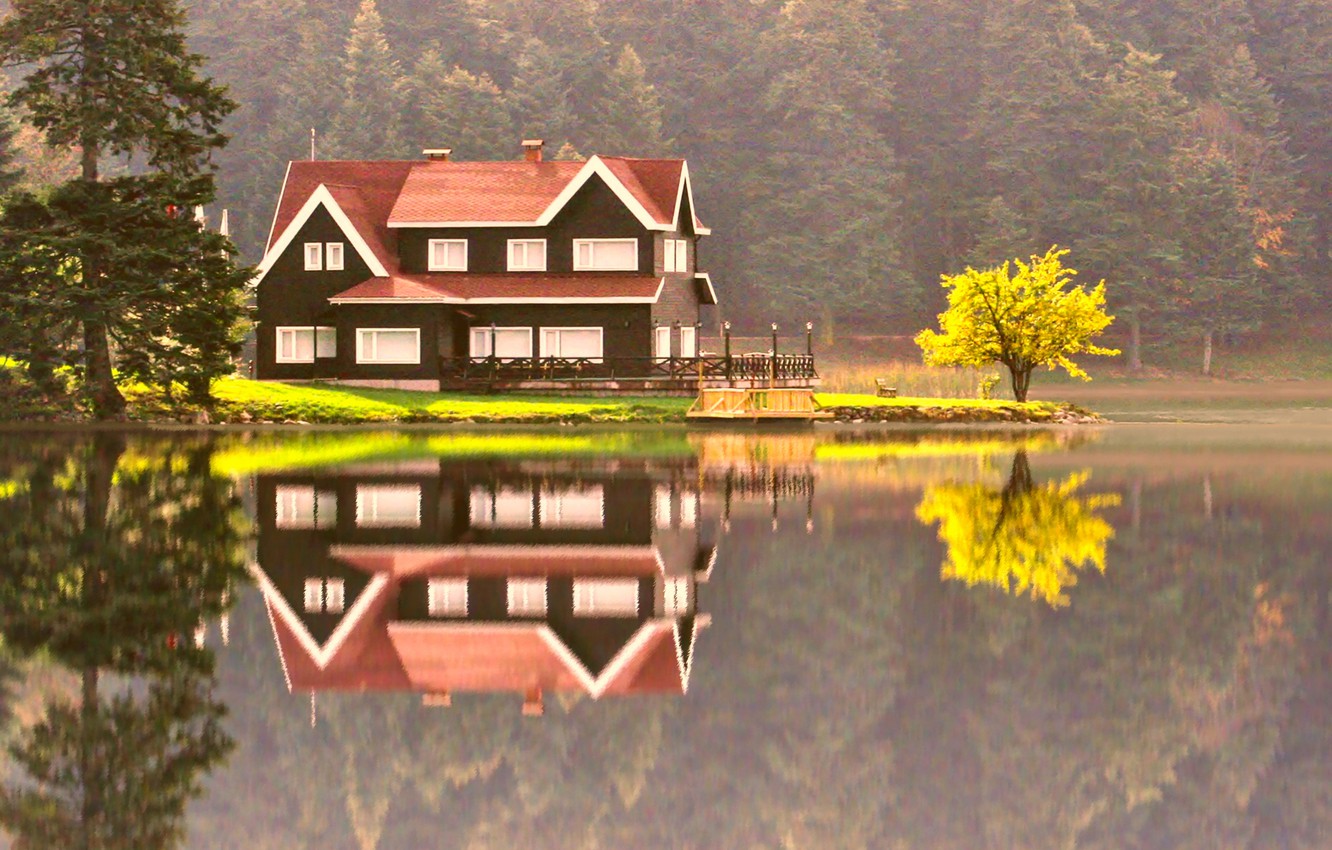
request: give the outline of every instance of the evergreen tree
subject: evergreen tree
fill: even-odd
[[[148,167],[168,174],[190,176],[206,166],[210,154],[226,142],[219,125],[235,105],[223,91],[200,73],[202,58],[187,51],[183,31],[184,17],[176,0],[146,0],[130,5],[69,0],[16,0],[8,17],[0,25],[0,61],[32,67],[8,99],[11,106],[22,107],[52,146],[79,148],[82,182],[97,183],[103,155],[143,156]],[[86,374],[93,406],[98,416],[116,416],[125,406],[113,375],[110,330],[120,317],[101,308],[113,301],[120,270],[102,264],[97,246],[125,237],[93,229],[84,234],[74,253],[80,258],[80,282],[87,296],[76,303],[76,316],[81,323]],[[152,251],[154,233],[138,233],[135,242],[142,251]],[[199,303],[194,308],[208,313],[214,305]]]
[[[383,31],[383,24],[374,0],[362,0],[346,43],[343,65],[342,99],[330,125],[328,148],[334,159],[391,159],[402,156],[401,127],[401,68],[393,55]]]
[[[661,102],[654,86],[648,81],[645,69],[633,46],[625,45],[606,77],[604,92],[597,108],[589,146],[599,153],[638,157],[664,156],[668,153],[673,143],[663,135],[663,115]]]
[[[412,78],[418,130],[429,145],[452,148],[455,158],[462,160],[510,159],[517,148],[518,139],[513,137],[511,118],[502,92],[487,75],[476,76],[457,66],[446,74],[438,74],[443,62],[437,53],[427,52],[419,61]]]
[[[8,195],[24,178],[24,170],[18,163],[18,125],[12,110],[0,105],[0,196]]]
[[[520,138],[543,138],[550,149],[559,150],[575,133],[577,125],[571,107],[569,87],[556,52],[535,39],[529,39],[521,53],[512,86],[505,96]]]

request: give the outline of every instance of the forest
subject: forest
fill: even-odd
[[[896,0],[551,0],[540,5],[518,0],[198,0],[190,5],[191,45],[240,106],[225,125],[232,142],[218,157],[219,206],[227,207],[242,255],[258,261],[287,160],[309,157],[313,128],[317,158],[417,158],[424,147],[452,147],[458,159],[517,159],[520,138],[541,137],[556,156],[683,156],[690,161],[701,215],[716,233],[703,245],[703,261],[722,288],[726,317],[751,326],[812,320],[822,328],[913,333],[943,306],[939,275],[1066,246],[1084,282],[1104,280],[1119,326],[1156,334],[1244,333],[1325,298],[1332,208],[1332,7],[1323,0]]]

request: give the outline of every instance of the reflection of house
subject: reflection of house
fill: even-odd
[[[264,593],[290,690],[413,689],[441,702],[457,691],[516,691],[525,695],[525,709],[538,713],[545,692],[580,691],[595,697],[639,693],[682,693],[687,688],[695,638],[708,619],[696,610],[696,589],[710,571],[713,549],[700,543],[698,493],[647,473],[574,473],[545,468],[450,467],[431,462],[420,467],[340,472],[334,475],[286,474],[260,477],[257,489],[260,531],[255,575]]]

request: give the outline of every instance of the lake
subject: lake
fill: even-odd
[[[1332,831],[1332,523],[1332,430],[1326,412],[1230,409],[1183,424],[1145,422],[1073,429],[823,429],[781,432],[587,429],[0,433],[0,731],[0,847],[321,848],[1205,848],[1322,848]]]

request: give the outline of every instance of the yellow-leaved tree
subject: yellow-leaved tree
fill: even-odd
[[[1037,366],[1064,367],[1070,375],[1089,381],[1089,375],[1069,358],[1073,354],[1115,355],[1120,352],[1091,343],[1114,319],[1105,312],[1104,280],[1090,291],[1071,283],[1077,271],[1063,266],[1062,257],[1069,252],[1053,247],[1043,256],[1032,256],[1027,264],[1018,259],[996,268],[978,271],[969,267],[959,275],[943,276],[942,286],[949,290],[949,309],[939,315],[941,333],[926,329],[915,337],[928,365],[985,366],[997,362],[1008,368],[1015,400],[1026,402],[1031,374]]]
[[[938,537],[948,547],[942,569],[942,579],[996,587],[1013,594],[1027,594],[1056,608],[1068,604],[1065,589],[1077,583],[1077,571],[1091,565],[1103,573],[1107,543],[1113,536],[1113,526],[1097,512],[1120,503],[1117,493],[1079,495],[1087,473],[1074,474],[1061,481],[1034,485],[1025,449],[1016,452],[1009,480],[1001,491],[980,483],[947,483],[928,487],[915,513],[923,524],[939,523]]]

